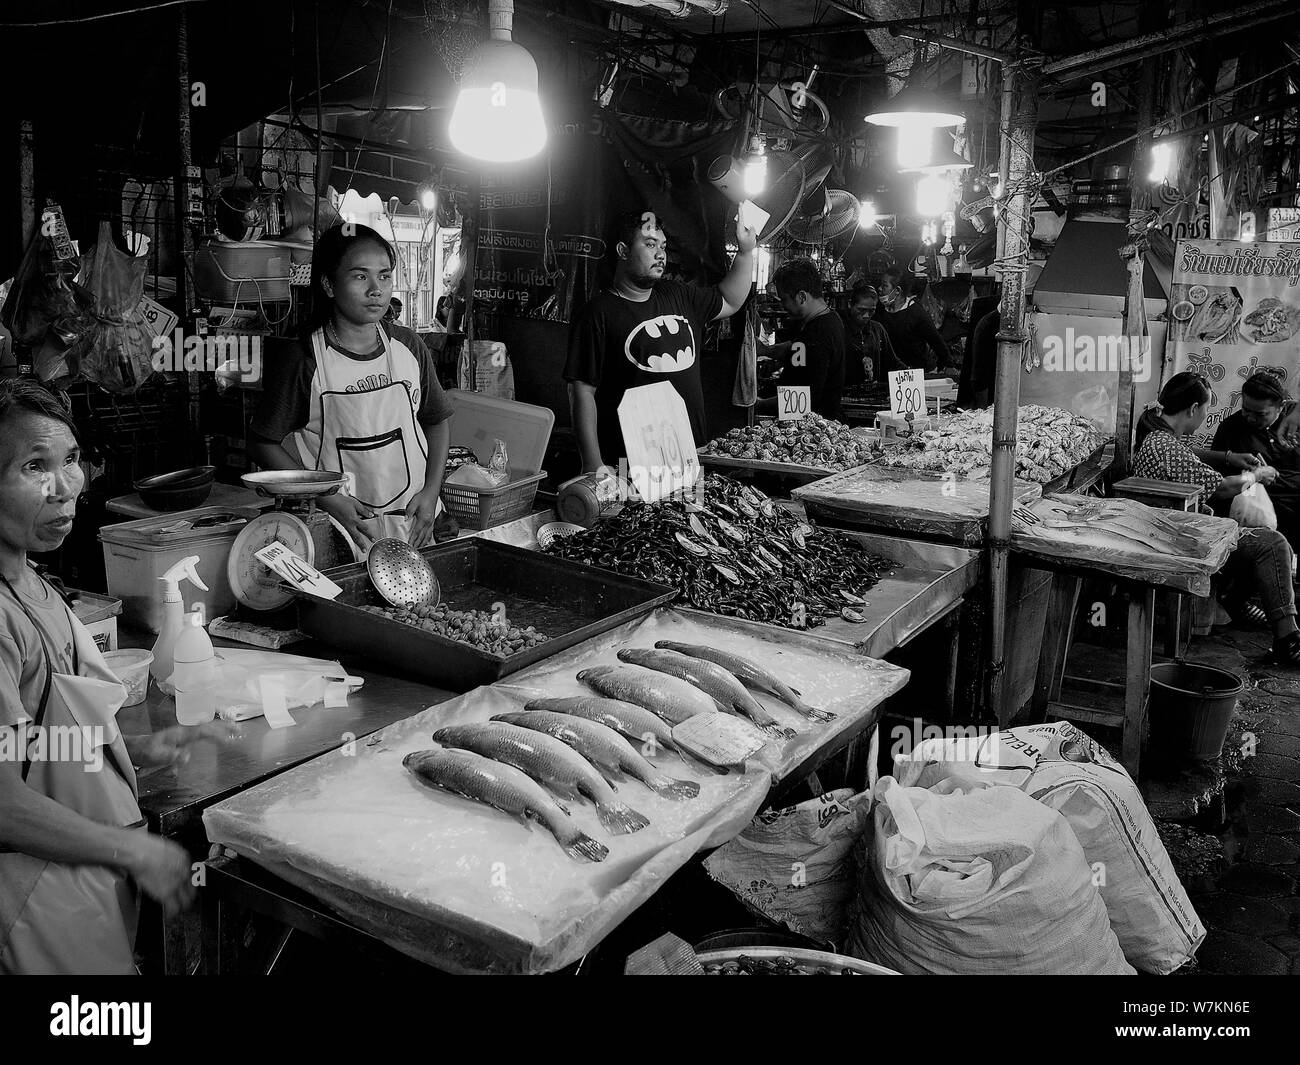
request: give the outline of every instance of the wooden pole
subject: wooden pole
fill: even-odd
[[[188,18],[186,8],[181,6],[177,15],[177,126],[178,140],[177,173],[173,186],[175,233],[174,250],[175,258],[175,310],[185,321],[193,307],[188,288],[188,263],[192,260],[193,242],[189,221],[189,186],[191,181],[202,180],[197,169],[193,168],[191,130],[191,90],[188,60]]]
[[[1003,66],[1004,113],[1010,110],[1010,119],[1001,133],[1000,172],[1008,175],[1001,191],[1005,209],[999,221],[1003,249],[1002,284],[995,391],[991,472],[989,532],[991,599],[989,706],[998,716],[999,724],[1005,726],[1016,707],[1003,707],[1005,641],[1008,618],[1008,584],[1011,512],[1014,501],[1014,479],[1022,352],[1027,339],[1025,327],[1027,264],[1031,211],[1038,192],[1033,160],[1033,142],[1038,109],[1038,74],[1018,62]]]

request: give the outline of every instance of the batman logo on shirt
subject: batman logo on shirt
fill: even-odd
[[[652,373],[669,374],[684,371],[693,366],[695,361],[695,338],[689,321],[681,315],[665,314],[639,323],[628,336],[624,347],[625,355],[638,369]]]

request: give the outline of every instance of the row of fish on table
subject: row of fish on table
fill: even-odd
[[[650,825],[650,819],[618,798],[617,782],[632,778],[663,798],[682,802],[699,796],[698,782],[669,777],[649,759],[668,751],[685,761],[704,765],[674,742],[672,727],[697,715],[724,712],[744,717],[767,736],[785,739],[794,735],[753,697],[750,688],[770,694],[806,718],[820,723],[834,720],[835,714],[809,705],[777,675],[748,658],[715,648],[664,640],[649,648],[626,648],[617,652],[621,665],[598,665],[578,671],[577,679],[596,694],[532,699],[522,711],[500,714],[487,721],[445,726],[431,735],[439,747],[406,754],[402,765],[422,784],[490,806],[522,820],[534,819],[544,825],[572,858],[597,862],[607,858],[608,848],[579,829],[564,802],[582,799],[591,802],[604,829],[612,834],[634,833]]]

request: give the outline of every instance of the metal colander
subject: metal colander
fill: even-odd
[[[388,537],[375,541],[367,553],[367,570],[374,587],[387,602],[398,607],[436,606],[440,601],[440,585],[427,560],[411,545],[397,538]]]

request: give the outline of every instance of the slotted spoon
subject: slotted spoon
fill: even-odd
[[[428,562],[413,546],[397,538],[387,537],[375,541],[367,552],[366,565],[372,583],[381,596],[393,606],[409,608],[430,607],[437,606],[440,601],[440,585]]]

